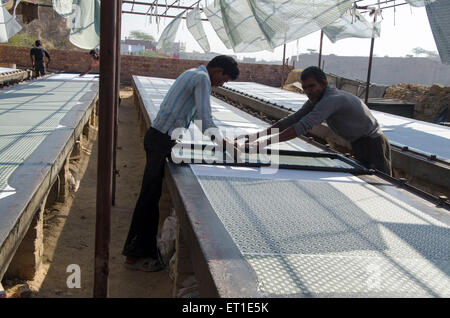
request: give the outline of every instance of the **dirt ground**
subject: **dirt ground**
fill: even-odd
[[[414,113],[414,118],[416,119],[434,123],[435,118],[444,111],[445,108],[450,108],[450,86],[444,86],[436,84],[431,86],[416,84],[409,84],[404,83],[395,85],[388,87],[385,94],[384,98],[395,98],[410,102],[415,104]]]
[[[94,136],[89,143],[84,143],[83,148],[84,155],[79,163],[81,181],[79,189],[76,193],[72,193],[65,204],[56,204],[45,214],[44,233],[44,256],[42,268],[33,281],[22,282],[4,280],[4,286],[9,297],[17,294],[18,287],[25,282],[32,292],[31,297],[40,298],[76,298],[93,297],[95,236],[97,167],[97,150],[96,129],[90,128]],[[119,109],[119,125],[117,159],[117,168],[119,172],[117,180],[116,203],[112,210],[111,223],[109,290],[109,297],[141,298],[154,297],[172,297],[172,282],[169,277],[168,270],[150,273],[127,270],[124,266],[124,258],[121,253],[131,220],[133,210],[140,188],[145,162],[145,152],[143,148],[143,138],[133,100],[133,90],[129,87],[122,87],[121,92],[122,103]],[[66,282],[71,272],[66,271],[70,264],[79,264],[81,271],[81,288],[68,288]]]

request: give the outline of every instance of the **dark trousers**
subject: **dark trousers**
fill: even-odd
[[[36,77],[43,76],[46,74],[45,64],[41,63],[35,63],[35,69]]]
[[[170,153],[172,148],[175,144],[167,134],[164,134],[151,127],[147,132],[144,139],[144,147],[146,151],[146,164],[140,194],[135,207],[129,231],[122,254],[128,257],[140,258],[143,257],[156,257],[157,253],[156,236],[157,236],[159,219],[159,202],[162,190],[162,182],[164,174],[165,159]]]
[[[368,168],[376,169],[381,171],[389,175],[392,175],[391,168],[391,153],[389,141],[387,139],[384,134],[374,138],[368,137],[363,137],[358,139],[352,143],[352,147],[355,158]]]

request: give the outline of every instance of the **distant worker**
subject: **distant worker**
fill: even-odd
[[[42,76],[46,74],[46,68],[50,62],[50,56],[46,49],[42,47],[42,44],[40,40],[36,40],[35,43],[35,47],[30,50],[30,56],[33,69],[34,68],[36,75],[36,77]],[[44,57],[45,57],[49,60],[45,64],[45,61]]]
[[[95,67],[99,66],[100,58],[100,57],[99,53],[95,50],[94,49],[90,51],[89,54],[91,58],[91,62],[89,67],[87,71],[85,73],[81,74],[80,73],[80,77],[85,75],[89,73]]]
[[[270,145],[270,139],[261,143],[256,140],[262,136],[269,136],[271,128],[279,128],[279,142],[283,142],[305,134],[316,125],[326,121],[330,129],[338,135],[351,143],[354,157],[367,167],[376,169],[385,173],[391,175],[390,143],[382,132],[378,123],[362,100],[348,92],[329,86],[326,75],[320,68],[313,66],[305,69],[301,75],[301,84],[309,100],[296,112],[280,120],[264,131],[248,135],[240,135],[236,140],[245,137],[249,138],[245,144],[245,148],[258,148]]]
[[[202,132],[208,134],[208,128],[217,128],[213,121],[210,100],[211,88],[215,86],[222,86],[225,82],[237,79],[239,72],[237,62],[231,57],[222,55],[214,58],[205,66],[190,69],[181,74],[172,85],[162,101],[159,111],[151,126],[146,133],[144,140],[144,146],[146,153],[146,162],[140,194],[135,207],[129,231],[122,254],[126,256],[125,266],[131,270],[152,271],[161,270],[164,266],[160,260],[156,241],[159,219],[159,201],[161,195],[165,161],[176,142],[171,137],[173,131],[178,128],[187,128],[194,119],[200,119]],[[220,136],[215,136],[215,142],[231,149],[235,148],[235,143]]]

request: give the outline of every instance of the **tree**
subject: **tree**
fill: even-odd
[[[129,33],[129,38],[139,40],[155,41],[154,37],[153,36],[142,31],[136,30],[134,30]]]
[[[438,57],[438,53],[434,51],[429,51],[420,47],[415,47],[417,48],[413,48],[412,51],[416,56],[423,55],[425,55],[425,57]]]

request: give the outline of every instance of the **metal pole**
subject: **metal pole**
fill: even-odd
[[[371,74],[372,64],[373,56],[374,40],[374,36],[372,36],[371,43],[370,54],[369,58],[369,62],[367,78],[366,86],[365,99],[365,103],[367,104],[368,102],[369,90]],[[376,16],[377,16],[376,12],[372,11],[374,12],[374,19],[373,21],[375,24],[376,20]]]
[[[284,44],[283,49],[283,57],[282,66],[281,83],[281,88],[285,87],[284,86],[284,75],[285,61],[286,45],[287,44]]]
[[[117,0],[117,21],[116,44],[116,54],[115,83],[116,97],[114,111],[114,132],[113,155],[113,164],[112,195],[112,205],[115,205],[116,188],[117,166],[117,162],[116,158],[117,152],[118,128],[119,107],[120,95],[120,60],[121,56],[120,52],[121,42],[121,24],[122,4],[122,0]]]
[[[112,182],[112,159],[113,137],[113,118],[115,95],[115,49],[116,3],[112,1],[101,1],[100,20],[100,72],[99,95],[99,119],[97,181],[96,216],[95,253],[94,291],[92,295],[96,298],[106,298],[108,295],[109,255],[110,233],[111,204]]]
[[[323,32],[321,29],[320,40],[320,45],[319,54],[318,67],[321,68],[322,53],[323,39]]]

